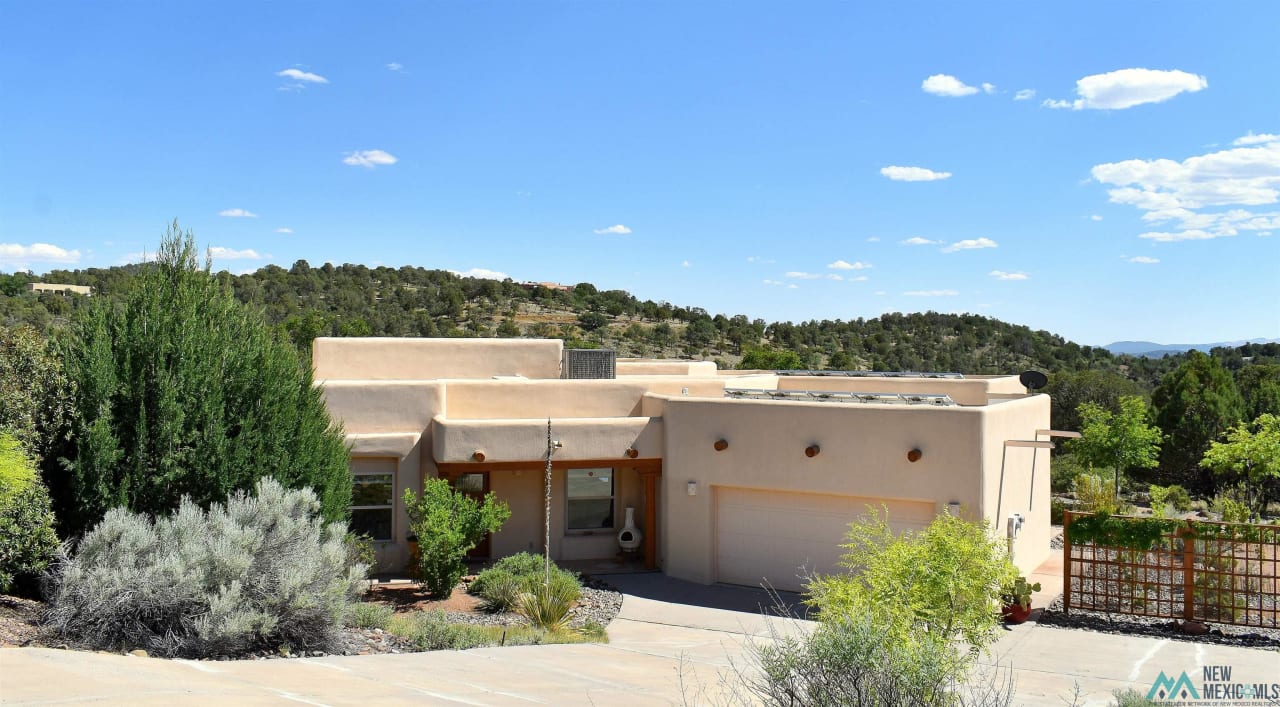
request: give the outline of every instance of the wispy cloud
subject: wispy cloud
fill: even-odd
[[[944,180],[951,177],[952,173],[948,172],[936,171],[926,168],[914,166],[900,166],[893,165],[880,168],[880,173],[891,180],[912,182]]]
[[[771,264],[777,262],[773,259],[771,259],[760,256],[747,256],[746,261],[752,263]]]
[[[310,83],[325,84],[329,83],[328,79],[320,75],[313,73],[304,71],[294,68],[291,68],[278,71],[275,75],[301,82]]]
[[[903,293],[905,296],[920,297],[942,297],[957,296],[959,291],[948,289],[941,289],[939,290],[919,290],[907,291]]]
[[[844,276],[836,273],[830,273],[826,275],[826,279],[837,281],[842,281],[845,279]]]
[[[825,276],[820,273],[813,273],[801,271],[789,271],[784,274],[785,277],[795,279],[813,280],[822,278]]]
[[[81,256],[80,250],[69,250],[52,244],[42,243],[33,243],[29,245],[24,245],[16,243],[0,243],[0,263],[23,265],[34,262],[77,263]]]
[[[1172,159],[1135,159],[1097,165],[1090,170],[1093,179],[1108,186],[1109,202],[1134,206],[1143,212],[1142,220],[1151,224],[1169,224],[1173,227],[1155,228],[1140,235],[1144,239],[1165,242],[1200,240],[1235,236],[1242,231],[1271,230],[1280,226],[1280,210],[1256,211],[1242,207],[1276,204],[1280,199],[1280,141],[1264,141],[1252,134],[1243,137],[1244,145],[1178,160]]]
[[[260,254],[255,250],[249,249],[238,250],[230,248],[217,246],[213,246],[208,249],[209,254],[213,259],[230,260],[258,260],[268,256],[264,256]]]
[[[509,279],[509,275],[503,272],[482,268],[473,268],[466,271],[456,271],[452,270],[448,271],[460,277],[484,279],[503,280]]]
[[[1098,222],[1103,220],[1103,216],[1095,214],[1088,217],[1093,221]]]
[[[928,77],[922,81],[921,87],[924,92],[945,97],[960,97],[972,95],[978,93],[979,88],[966,84],[954,76],[943,74],[936,74]]]
[[[1119,110],[1145,104],[1163,102],[1185,92],[1197,92],[1208,87],[1206,77],[1178,70],[1156,70],[1141,68],[1130,68],[1085,77],[1078,80],[1076,86],[1077,100],[1045,100],[1042,105],[1052,108],[1076,110],[1090,109],[1103,110]]]
[[[393,72],[400,72],[404,69],[403,65],[397,62],[392,62],[385,65],[387,69]]]
[[[599,235],[611,234],[620,235],[627,235],[632,233],[632,229],[622,224],[617,224],[615,225],[600,229],[596,229],[592,232]]]
[[[1127,259],[1127,262],[1142,264],[1155,264],[1161,261],[1157,258],[1146,256],[1135,256]]]
[[[873,267],[870,263],[865,263],[860,261],[856,261],[852,263],[847,262],[843,260],[838,260],[828,264],[826,268],[840,270],[860,270],[869,269]]]
[[[690,268],[693,266],[690,260],[683,260],[681,264],[682,268]]]
[[[1272,134],[1256,134],[1251,131],[1244,136],[1239,137],[1231,143],[1235,146],[1245,146],[1270,143],[1280,141],[1280,135]]]
[[[285,234],[292,234],[294,233],[293,229],[286,227],[276,228],[275,231],[276,233]]]
[[[941,244],[942,241],[923,238],[924,237],[914,236],[916,237],[911,237],[900,242],[902,245],[915,246],[932,245]]]
[[[981,85],[983,92],[988,95],[993,94],[997,91],[997,87],[993,84],[984,82]]]
[[[1035,89],[1020,89],[1015,93],[1013,101],[1022,101],[1034,98],[1037,93]]]
[[[220,211],[218,215],[222,217],[235,218],[257,218],[258,215],[248,210],[240,208],[233,208]]]
[[[993,248],[999,247],[996,242],[988,238],[982,237],[975,239],[969,239],[958,241],[944,248],[943,251],[948,253],[966,250],[971,250]]]
[[[993,270],[988,274],[993,278],[1004,281],[1021,281],[1030,279],[1026,273],[1020,272],[1009,272],[998,270]]]
[[[865,275],[860,275],[847,278],[849,282],[864,282],[869,280],[869,277]]]
[[[877,236],[873,236],[866,238],[866,242],[880,242],[881,238]]]
[[[360,150],[348,153],[346,157],[342,160],[344,164],[355,166],[359,166],[371,169],[375,167],[395,164],[398,160],[396,157],[382,150],[375,149],[373,150]]]
[[[781,286],[785,284],[784,282],[768,279],[763,279],[762,283],[768,286]]]

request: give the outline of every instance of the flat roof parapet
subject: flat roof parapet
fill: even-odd
[[[776,375],[783,376],[828,377],[864,377],[897,378],[960,379],[965,379],[964,374],[952,372],[915,372],[911,371],[899,372],[860,371],[844,370],[840,371],[832,370],[779,370],[773,371]]]
[[[725,387],[724,397],[732,399],[775,400],[798,402],[820,402],[942,406],[946,407],[959,405],[948,395],[943,394],[889,393],[832,391],[731,388]]]

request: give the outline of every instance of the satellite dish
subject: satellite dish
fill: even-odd
[[[1046,386],[1048,382],[1048,378],[1044,373],[1034,370],[1029,370],[1022,373],[1019,378],[1021,383],[1030,391],[1037,390]]]

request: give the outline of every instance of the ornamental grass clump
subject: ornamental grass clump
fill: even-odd
[[[185,497],[174,515],[154,519],[120,509],[113,510],[81,541],[71,556],[66,545],[48,577],[50,602],[45,630],[67,640],[102,649],[143,649],[160,656],[205,657],[289,646],[294,649],[325,650],[333,647],[350,602],[362,591],[366,566],[349,561],[343,524],[326,524],[319,516],[321,503],[309,489],[287,490],[273,479],[261,479],[253,496],[240,491],[206,511]]]
[[[576,573],[564,569],[551,562],[548,576],[543,557],[527,552],[523,552],[500,559],[491,567],[479,573],[468,587],[468,592],[483,599],[485,609],[494,612],[511,611],[516,607],[519,594],[530,592],[544,584],[549,576],[551,586],[557,596],[568,596],[570,602],[576,601],[581,593],[581,584]]]

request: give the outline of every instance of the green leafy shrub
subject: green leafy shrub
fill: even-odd
[[[1050,468],[1051,490],[1055,493],[1068,493],[1072,488],[1076,478],[1082,474],[1091,472],[1093,468],[1082,462],[1077,455],[1070,453],[1065,453],[1051,458]]]
[[[348,532],[344,537],[344,543],[347,548],[349,564],[353,565],[357,564],[365,566],[370,572],[377,564],[377,555],[372,538],[366,534]]]
[[[1118,514],[1127,510],[1117,499],[1114,480],[1107,479],[1100,475],[1086,473],[1077,477],[1073,486],[1073,491],[1078,503],[1074,510],[1091,513],[1106,513],[1110,515]]]
[[[30,453],[38,458],[51,454],[64,439],[72,417],[71,388],[60,359],[46,340],[33,328],[25,326],[11,328],[0,326],[0,430],[5,430],[18,439]]]
[[[33,585],[32,580],[45,569],[59,545],[54,529],[54,519],[48,492],[38,478],[33,464],[24,452],[17,438],[0,432],[0,592],[9,592],[17,585]]]
[[[448,597],[465,572],[465,555],[489,533],[496,532],[510,516],[510,508],[491,493],[479,502],[452,488],[446,479],[426,479],[421,498],[406,488],[404,500],[413,533],[418,537],[420,577],[429,594],[439,597]]]
[[[351,606],[346,619],[347,625],[357,628],[366,629],[388,629],[394,616],[394,610],[389,606],[367,602],[355,602]]]
[[[1060,499],[1056,498],[1052,498],[1050,502],[1050,519],[1051,525],[1063,525],[1065,520],[1065,512],[1068,508],[1067,504]]]
[[[1223,493],[1215,497],[1211,505],[1212,511],[1218,514],[1223,522],[1232,523],[1249,523],[1251,516],[1248,504],[1235,498],[1231,494]]]
[[[351,600],[363,589],[365,566],[349,564],[343,524],[326,524],[319,518],[320,502],[310,490],[287,490],[270,478],[258,482],[255,497],[238,490],[223,504],[213,504],[207,512],[185,497],[174,515],[156,519],[115,508],[80,542],[73,557],[62,556],[51,575],[50,602],[46,625],[51,633],[98,648],[142,648],[156,655],[199,657],[236,653],[261,648],[325,649],[332,645]]]
[[[1170,511],[1177,513],[1185,513],[1191,509],[1191,498],[1186,489],[1179,485],[1161,486],[1152,483],[1149,488],[1149,495],[1153,513],[1162,517],[1171,515]]]
[[[483,599],[487,610],[499,612],[512,610],[516,606],[518,596],[544,584],[546,579],[543,557],[527,552],[523,552],[500,559],[491,567],[479,573],[468,588],[468,592]],[[560,568],[552,562],[550,568],[550,584],[557,595],[566,596],[571,595],[570,602],[575,601],[580,596],[581,584],[576,573]]]
[[[927,650],[920,642],[926,636],[950,642],[960,640],[972,649],[966,655],[986,647],[998,636],[998,607],[1001,588],[1011,583],[1018,573],[1009,561],[1004,541],[994,536],[985,523],[975,523],[946,514],[938,516],[922,531],[896,534],[888,527],[887,512],[868,514],[850,525],[841,565],[851,570],[848,574],[815,576],[807,586],[810,596],[806,602],[818,609],[821,621],[838,621],[849,617],[869,615],[877,621],[876,630],[902,645],[904,651]],[[962,660],[955,665],[967,667],[968,661]]]
[[[310,370],[291,343],[256,311],[238,302],[228,286],[210,272],[210,261],[199,264],[194,239],[174,226],[161,244],[154,263],[146,264],[121,301],[100,296],[76,313],[61,345],[66,373],[74,387],[72,445],[65,458],[70,473],[47,477],[55,496],[67,500],[68,508],[57,507],[66,535],[80,534],[101,519],[108,509],[121,507],[155,517],[172,513],[185,495],[201,506],[223,501],[233,490],[251,490],[258,479],[269,476],[289,488],[313,488],[326,520],[339,521],[348,518],[352,485],[344,436],[332,423]]]

